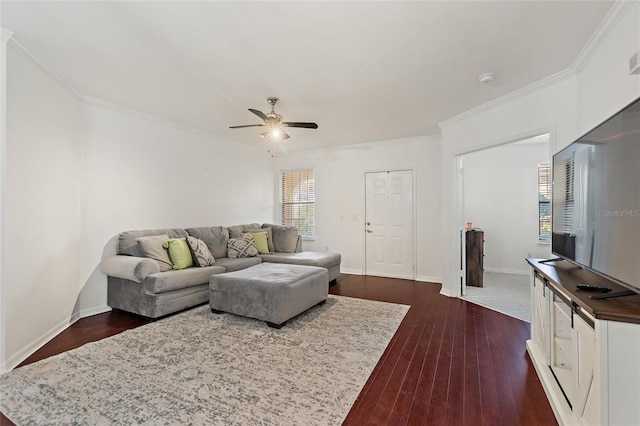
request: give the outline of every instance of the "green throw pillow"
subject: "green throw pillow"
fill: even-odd
[[[267,254],[269,253],[269,249],[267,241],[267,233],[266,231],[264,232],[254,232],[252,233],[254,241],[255,244],[259,254]]]
[[[173,269],[178,270],[187,268],[193,266],[193,260],[188,246],[185,238],[171,238],[163,244],[164,248],[168,249],[170,258],[173,265]]]

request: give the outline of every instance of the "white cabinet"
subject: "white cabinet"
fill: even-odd
[[[575,373],[573,376],[573,389],[572,408],[574,415],[584,422],[584,424],[596,425],[600,424],[600,387],[597,350],[596,339],[596,334],[593,327],[594,323],[590,323],[581,317],[576,315],[573,320],[572,337],[572,351],[574,355]]]
[[[533,285],[531,288],[532,312],[531,323],[531,338],[544,355],[549,353],[549,313],[548,315],[549,304],[547,300],[547,294],[549,291],[544,281],[544,279],[532,270],[532,279]],[[549,359],[545,359],[545,363],[549,364]]]
[[[632,296],[627,299],[611,299],[597,302],[575,288],[576,283],[585,281],[584,271],[564,270],[528,259],[532,267],[531,280],[531,338],[527,343],[527,350],[540,379],[556,417],[561,425],[598,425],[607,426],[640,425],[640,296]]]

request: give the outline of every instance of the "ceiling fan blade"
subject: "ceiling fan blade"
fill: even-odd
[[[263,127],[266,125],[264,124],[254,124],[250,125],[244,125],[234,126],[230,126],[230,128],[237,128],[254,127]]]
[[[302,128],[317,129],[318,127],[319,126],[315,123],[305,122],[283,122],[282,124],[288,127],[295,127]]]
[[[258,110],[249,108],[249,111],[260,117],[262,120],[267,121],[267,116],[262,112]]]

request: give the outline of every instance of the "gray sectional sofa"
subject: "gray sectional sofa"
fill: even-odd
[[[278,225],[253,223],[226,227],[222,226],[127,231],[119,234],[116,255],[105,257],[101,263],[101,269],[108,276],[107,302],[110,307],[149,317],[156,318],[205,303],[209,300],[209,280],[212,275],[241,270],[265,262],[325,267],[328,271],[329,282],[336,280],[340,273],[340,255],[335,253],[317,252],[302,252],[302,240],[296,228]],[[171,238],[183,238],[190,236],[200,239],[206,244],[215,260],[214,265],[202,267],[196,266],[183,269],[161,271],[160,265],[156,260],[146,257],[138,242],[138,238],[165,235]],[[230,238],[237,238],[246,231],[270,228],[274,252],[251,257],[236,258],[232,259],[227,257],[227,244]]]

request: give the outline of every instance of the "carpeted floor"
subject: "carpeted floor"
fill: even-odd
[[[468,301],[505,314],[522,320],[527,322],[531,321],[530,304],[529,275],[524,275],[508,274],[485,271],[483,277],[483,288],[467,286],[467,294],[462,298]]]
[[[268,328],[263,322],[227,314],[215,315],[205,305],[38,362],[19,368],[0,376],[0,409],[16,424],[103,424],[284,425],[337,425],[341,424],[408,310],[409,306],[335,296],[330,296],[326,304],[313,308],[293,319],[280,330]]]

